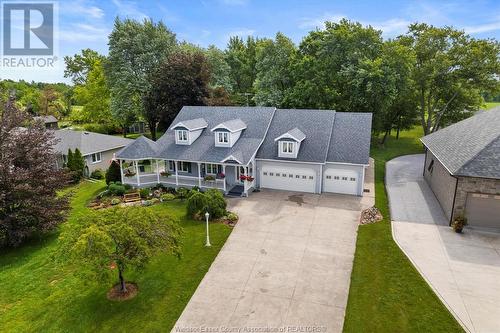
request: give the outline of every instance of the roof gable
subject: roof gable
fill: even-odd
[[[66,129],[62,129],[54,131],[55,138],[59,140],[54,148],[58,153],[66,154],[69,148],[73,150],[79,149],[83,155],[115,149],[124,147],[130,143],[134,142],[133,140],[116,136],[108,135],[85,131],[78,131]]]
[[[124,159],[133,159],[148,158],[152,158],[156,157],[158,152],[158,148],[157,143],[143,136],[141,136],[117,153],[117,158]]]
[[[247,128],[247,125],[240,119],[231,119],[233,120],[226,121],[219,124],[212,128],[211,131],[215,131],[220,129],[225,130],[226,130],[232,133],[236,132],[241,131]]]
[[[490,110],[479,112],[473,116],[421,138],[422,142],[445,167],[453,175],[489,177],[496,178],[500,178],[500,172],[498,171],[499,159],[499,144],[498,142],[500,134],[500,108],[495,108]]]
[[[186,129],[190,131],[192,131],[202,129],[207,127],[208,125],[205,119],[201,118],[197,118],[195,119],[190,119],[179,122],[170,128],[173,129]]]
[[[296,127],[294,128],[274,139],[274,141],[277,141],[283,139],[292,139],[297,142],[302,142],[306,137],[306,136],[301,130]]]

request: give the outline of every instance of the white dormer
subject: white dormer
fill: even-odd
[[[306,137],[304,133],[297,128],[295,128],[287,132],[276,138],[275,137],[275,142],[278,142],[278,157],[287,158],[297,158],[298,153],[300,149],[301,143]]]
[[[237,141],[241,135],[242,131],[247,128],[246,124],[240,119],[234,119],[219,124],[210,130],[214,132],[215,146],[218,147],[232,147]]]
[[[204,128],[208,126],[207,122],[202,118],[195,119],[189,120],[179,122],[170,128],[175,131],[175,140],[176,144],[181,145],[191,145],[201,134]]]

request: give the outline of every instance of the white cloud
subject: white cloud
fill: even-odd
[[[411,22],[404,19],[397,18],[393,19],[390,19],[386,21],[380,22],[376,22],[369,24],[376,29],[381,30],[385,36],[393,36],[402,34],[406,32]]]
[[[471,34],[488,32],[493,31],[500,30],[500,19],[499,21],[473,26],[469,26],[464,28],[465,32]]]
[[[314,28],[324,29],[325,27],[325,21],[337,22],[344,18],[346,18],[346,16],[337,14],[326,13],[322,15],[322,16],[314,18],[308,17],[302,18],[299,23],[299,28],[304,29],[316,29]]]
[[[105,14],[103,10],[96,6],[89,4],[83,0],[78,0],[80,1],[64,2],[61,3],[61,15],[68,14],[74,14],[83,15],[89,17],[93,19],[98,19],[103,18]]]
[[[242,28],[240,29],[234,30],[228,33],[228,38],[234,36],[245,37],[254,35],[256,31],[253,29],[246,28]]]
[[[112,0],[113,4],[117,7],[119,17],[120,16],[122,16],[139,20],[141,20],[145,19],[149,17],[148,15],[140,11],[138,7],[136,2],[132,1],[120,0]]]
[[[59,38],[61,41],[72,42],[84,42],[107,41],[110,30],[104,27],[100,27],[82,23],[74,23],[67,29],[61,29],[59,32]]]

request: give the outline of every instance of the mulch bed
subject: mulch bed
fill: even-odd
[[[361,214],[360,220],[360,224],[364,225],[365,224],[370,224],[375,223],[382,220],[383,218],[382,214],[380,212],[377,208],[373,206],[373,207],[363,210]]]
[[[125,283],[127,291],[123,293],[123,292],[120,291],[121,287],[120,283],[114,285],[112,289],[108,291],[107,296],[108,299],[114,301],[123,301],[128,300],[133,298],[137,295],[138,291],[138,287],[135,283],[131,283],[127,282]]]

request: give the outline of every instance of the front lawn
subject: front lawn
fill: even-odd
[[[185,218],[185,206],[183,202],[174,201],[149,207],[138,207],[138,209],[152,209],[161,214],[169,214],[177,218],[184,231],[182,256],[180,260],[168,255],[157,257],[142,273],[128,272],[125,276],[127,280],[136,282],[139,287],[139,293],[134,299],[123,302],[112,302],[107,300],[106,293],[112,285],[83,280],[78,274],[78,267],[68,265],[58,266],[52,259],[58,244],[58,233],[44,239],[0,255],[0,332],[169,332],[232,230],[224,224],[211,224],[211,248],[204,247],[205,235],[205,224]],[[75,194],[72,200],[72,210],[67,223],[61,228],[70,228],[78,216],[84,216],[88,211],[87,202],[103,189],[103,183],[84,182],[75,188]]]
[[[353,270],[344,326],[344,332],[464,332],[461,327],[420,275],[394,241],[392,237],[388,204],[384,182],[386,161],[402,155],[422,153],[423,149],[418,139],[422,135],[422,131],[420,127],[410,131],[402,132],[399,141],[393,136],[388,139],[384,147],[373,141],[371,155],[375,160],[375,181],[376,205],[381,211],[385,219],[377,224],[359,226]]]

